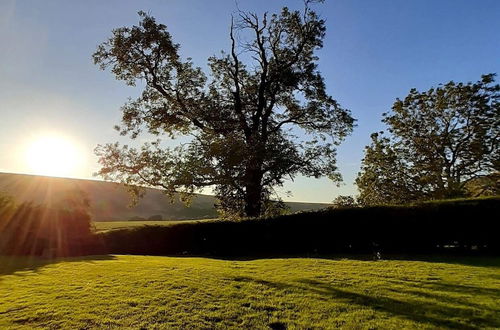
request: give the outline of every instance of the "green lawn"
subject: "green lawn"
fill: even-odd
[[[153,226],[169,226],[174,224],[191,222],[206,221],[212,220],[213,221],[217,219],[201,219],[199,220],[179,220],[169,221],[165,220],[161,221],[113,221],[93,222],[94,226],[95,226],[96,232],[102,232],[111,230],[131,228],[132,227],[138,227],[150,225]]]
[[[96,327],[169,328],[285,328],[394,328],[500,328],[500,261],[496,259],[466,260],[449,258],[447,262],[411,261],[372,261],[323,259],[315,258],[266,259],[246,261],[221,260],[204,258],[136,256],[99,256],[52,261],[0,257],[0,328],[19,327],[81,328]]]

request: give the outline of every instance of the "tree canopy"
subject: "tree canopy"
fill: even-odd
[[[156,136],[190,136],[190,142],[176,147],[167,148],[159,141],[143,145],[140,149],[114,144],[99,145],[96,149],[102,167],[98,174],[106,179],[123,182],[130,187],[135,196],[141,196],[141,186],[161,187],[172,196],[177,192],[187,198],[204,187],[212,187],[219,200],[219,208],[227,213],[250,216],[258,216],[265,212],[275,187],[282,185],[285,179],[301,175],[316,177],[327,176],[335,181],[341,180],[336,165],[336,146],[352,131],[354,120],[349,111],[343,108],[327,93],[324,80],[318,68],[316,51],[322,47],[325,34],[325,22],[310,7],[311,1],[306,1],[304,11],[294,11],[284,7],[279,14],[264,14],[261,18],[257,14],[239,11],[231,20],[229,35],[230,51],[208,58],[209,75],[194,65],[190,58],[182,59],[179,53],[179,45],[174,42],[166,27],[144,12],[140,12],[140,25],[115,29],[110,39],[100,45],[92,58],[103,69],[109,68],[116,78],[132,85],[143,80],[145,86],[141,96],[124,104],[122,122],[117,128],[123,134],[135,138],[145,131]]]
[[[495,74],[487,74],[479,81],[468,84],[451,82],[423,92],[412,89],[404,100],[397,99],[392,108],[392,112],[384,114],[383,122],[388,126],[389,135],[385,136],[383,132],[372,134],[372,144],[366,147],[361,169],[356,181],[360,194],[360,199],[363,204],[400,203],[428,199],[440,199],[470,195],[468,189],[474,181],[476,186],[489,182],[498,185],[498,174],[500,170],[500,86],[494,83]],[[486,191],[496,190],[491,187],[482,188]]]

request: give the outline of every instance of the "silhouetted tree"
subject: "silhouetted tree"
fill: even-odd
[[[189,58],[184,60],[178,55],[179,45],[174,43],[165,25],[157,23],[153,17],[140,11],[141,22],[136,26],[115,29],[111,38],[99,46],[92,58],[103,69],[110,68],[116,78],[134,86],[139,79],[146,84],[141,96],[123,106],[122,125],[116,129],[134,139],[144,130],[158,136],[164,134],[169,136],[188,135],[192,137],[189,143],[173,148],[162,147],[159,141],[145,145],[138,149],[112,144],[100,145],[95,149],[102,167],[97,175],[127,184],[136,198],[144,191],[138,185],[160,187],[172,196],[176,192],[187,198],[204,187],[213,187],[219,201],[219,208],[231,214],[257,216],[263,213],[263,204],[270,199],[274,187],[282,185],[285,177],[292,178],[299,174],[315,177],[327,176],[334,180],[341,180],[336,165],[336,146],[351,132],[354,121],[348,110],[344,109],[326,92],[324,80],[317,68],[316,50],[322,47],[325,34],[325,23],[309,6],[312,1],[306,1],[304,11],[292,11],[285,7],[280,14],[264,15],[260,18],[254,13],[239,12],[232,21],[229,36],[231,43],[230,52],[209,58],[210,79]]]
[[[9,208],[9,212],[2,212],[5,210],[0,210],[0,253],[24,255],[41,255],[48,253],[46,256],[65,256],[85,254],[90,252],[89,248],[92,242],[91,219],[88,213],[81,209],[53,208],[43,205],[36,205],[32,202],[28,203],[23,203],[17,206]]]
[[[365,204],[400,203],[425,199],[440,199],[467,195],[467,184],[479,178],[487,178],[500,170],[500,86],[494,84],[494,74],[483,75],[481,81],[466,84],[450,82],[422,93],[413,88],[404,100],[397,99],[392,108],[392,112],[384,114],[383,122],[388,126],[389,136],[384,136],[380,133],[372,134],[372,144],[366,147],[361,169],[356,180],[360,193],[360,201]]]

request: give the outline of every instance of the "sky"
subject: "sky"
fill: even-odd
[[[78,165],[66,176],[98,180],[93,174],[99,169],[93,150],[97,145],[117,141],[131,145],[128,139],[120,136],[113,128],[121,119],[120,107],[128,98],[137,96],[141,89],[126,86],[108,71],[100,71],[92,62],[91,56],[97,45],[110,37],[113,28],[138,24],[138,10],[146,11],[167,26],[175,41],[181,45],[181,55],[192,58],[196,65],[206,69],[206,59],[230,47],[228,35],[231,14],[240,9],[259,13],[279,11],[284,5],[294,9],[302,9],[302,1],[224,0],[158,0],[154,1],[102,0],[73,1],[59,0],[0,0],[0,172],[36,173],[38,161],[27,160],[26,152],[36,147],[36,142],[47,136],[59,136],[79,151]],[[360,167],[364,147],[370,142],[370,133],[385,129],[380,120],[383,112],[389,111],[395,99],[404,97],[412,87],[422,90],[450,81],[477,81],[485,73],[500,73],[500,1],[496,0],[362,0],[328,0],[313,7],[326,20],[327,32],[323,48],[319,52],[319,68],[325,79],[327,90],[343,107],[350,109],[357,122],[355,130],[338,149],[338,165],[345,182],[339,188],[326,178],[317,179],[297,177],[278,190],[286,201],[330,202],[338,195],[355,195],[357,191],[353,183]]]

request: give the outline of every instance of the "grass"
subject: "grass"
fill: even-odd
[[[448,204],[448,205],[452,204],[475,203],[485,201],[492,201],[499,200],[500,196],[496,195],[497,196],[487,196],[471,197],[465,198],[461,197],[444,199],[430,200],[420,202],[412,203],[409,205],[414,205],[439,204]]]
[[[105,232],[111,230],[127,229],[132,227],[155,226],[168,226],[181,223],[186,223],[204,221],[215,220],[217,219],[200,219],[198,220],[175,220],[169,221],[171,220],[153,221],[113,221],[93,222],[96,232]]]
[[[372,261],[317,258],[264,259],[256,260],[225,260],[185,257],[119,256],[96,256],[49,261],[40,259],[0,257],[0,328],[31,328],[35,327],[62,328],[112,327],[153,328],[338,328],[490,328],[500,328],[500,259],[450,259],[419,261],[396,260]]]

